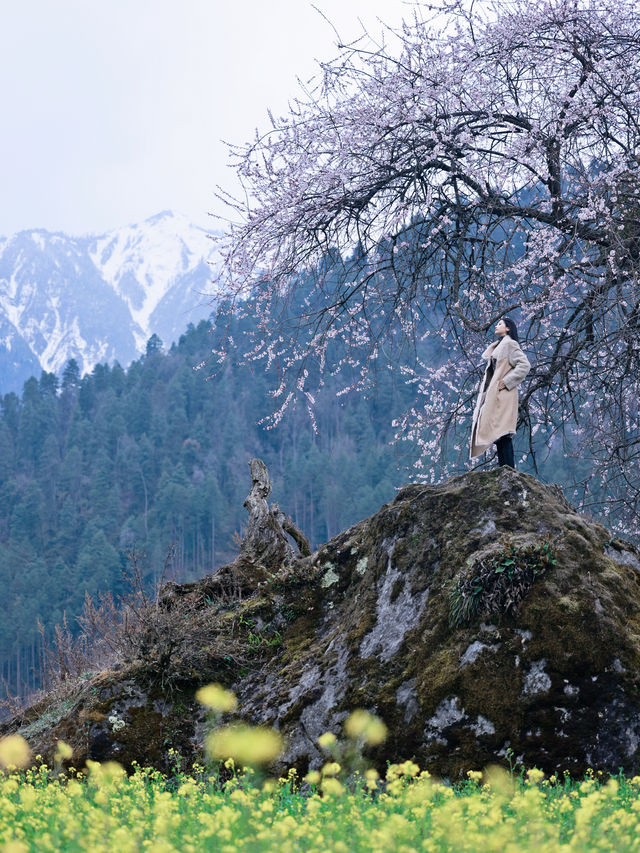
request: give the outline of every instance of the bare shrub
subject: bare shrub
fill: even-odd
[[[240,604],[241,597],[231,577],[225,574],[193,583],[178,585],[165,581],[174,551],[171,547],[166,554],[162,573],[154,589],[149,593],[145,587],[141,556],[135,552],[130,555],[129,568],[125,575],[129,589],[126,595],[116,599],[111,593],[101,594],[96,601],[86,594],[82,613],[77,620],[79,631],[72,631],[65,617],[61,626],[56,626],[52,639],[47,638],[43,626],[39,625],[42,641],[40,672],[42,691],[29,696],[29,705],[39,700],[44,692],[67,696],[98,671],[129,666],[142,667],[152,682],[159,684],[164,691],[171,691],[177,683],[206,677],[208,673],[255,663],[277,643],[262,637],[251,630],[251,620],[223,619],[224,613]]]

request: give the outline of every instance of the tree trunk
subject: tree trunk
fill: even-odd
[[[251,491],[243,503],[249,514],[247,533],[242,542],[239,555],[234,564],[234,575],[241,586],[254,588],[259,582],[289,563],[298,556],[288,538],[287,533],[291,536],[298,546],[301,555],[310,555],[310,546],[308,540],[292,521],[275,504],[270,508],[267,499],[271,495],[272,486],[266,466],[260,459],[252,459],[249,463],[252,481]]]

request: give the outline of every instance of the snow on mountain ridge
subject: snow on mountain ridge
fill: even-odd
[[[140,328],[146,341],[152,332],[149,326],[150,317],[160,302],[179,278],[197,267],[203,259],[210,259],[214,254],[214,248],[208,233],[192,223],[185,217],[167,211],[147,219],[144,223],[126,226],[98,237],[90,250],[90,256],[105,280],[110,283],[127,304],[133,318]]]
[[[203,300],[202,292],[211,292],[212,267],[218,266],[217,248],[205,230],[192,224],[186,217],[166,211],[135,225],[130,225],[99,235],[72,236],[40,229],[19,232],[8,238],[0,237],[0,325],[4,334],[0,347],[0,393],[7,391],[5,374],[11,374],[12,391],[16,388],[19,365],[9,359],[9,352],[20,352],[27,378],[33,372],[34,358],[43,370],[61,372],[69,358],[76,358],[83,372],[90,371],[97,362],[117,360],[126,365],[144,350],[148,338],[155,332],[168,344],[177,339],[189,322],[196,322],[212,313],[211,298]]]

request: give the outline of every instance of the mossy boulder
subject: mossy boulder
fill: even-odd
[[[408,485],[376,513],[328,542],[308,558],[299,558],[265,576],[256,589],[232,595],[231,570],[170,591],[163,606],[181,620],[198,642],[178,644],[178,654],[159,665],[153,653],[83,683],[59,715],[44,703],[3,727],[22,730],[37,751],[48,754],[59,736],[74,745],[76,763],[89,757],[152,764],[168,770],[172,747],[190,761],[199,757],[204,733],[203,716],[193,697],[198,686],[214,679],[235,690],[240,702],[236,716],[281,729],[288,743],[282,762],[303,772],[324,762],[316,740],[325,730],[340,734],[343,721],[354,708],[368,708],[388,725],[389,738],[369,754],[374,763],[412,759],[439,776],[458,780],[467,770],[514,760],[546,770],[582,774],[588,768],[636,773],[640,770],[640,553],[631,545],[614,538],[604,527],[577,514],[558,489],[507,468],[465,474],[439,486]],[[501,580],[501,596],[482,600],[488,572],[510,573],[526,561],[526,584]],[[453,619],[455,590],[480,589],[464,620]],[[125,722],[120,729],[109,719],[114,717]]]

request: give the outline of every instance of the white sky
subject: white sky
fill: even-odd
[[[335,54],[335,33],[306,0],[61,0],[4,0],[0,33],[0,107],[3,119],[0,132],[0,235],[35,226],[72,233],[99,232],[145,218],[166,208],[182,212],[206,227],[215,227],[207,213],[222,211],[213,194],[217,184],[234,189],[234,178],[222,139],[242,143],[267,124],[266,107],[279,114],[286,110],[287,100],[298,92],[297,76],[307,80],[316,70],[315,59],[327,59]],[[346,41],[362,32],[358,17],[372,33],[381,30],[377,18],[394,27],[412,15],[412,4],[401,0],[315,0]]]

